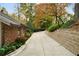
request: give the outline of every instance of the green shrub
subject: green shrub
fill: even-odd
[[[10,48],[7,46],[6,46],[2,48],[6,49],[5,50],[5,55],[9,53],[8,52],[10,51]]]
[[[1,56],[5,55],[5,48],[0,48],[0,54]]]
[[[61,28],[69,28],[71,24],[72,25],[74,22],[74,20],[70,20],[68,21],[61,26]]]
[[[15,49],[16,51],[16,46],[9,46],[6,50],[6,54],[8,54],[14,51]]]
[[[6,47],[0,48],[0,56],[1,56],[11,53],[12,52],[17,48],[14,46],[10,46],[12,47]]]
[[[25,39],[23,39],[17,38],[14,43],[13,41],[12,43],[8,45],[4,45],[1,49],[0,47],[0,54],[1,56],[4,55],[8,54],[12,52],[17,49],[25,43]]]
[[[30,37],[34,31],[35,30],[33,30],[29,28],[27,29],[25,35],[26,33],[26,37]]]
[[[47,20],[44,20],[42,21],[40,27],[41,25],[41,29],[47,29],[51,23],[51,22]]]
[[[54,31],[59,28],[59,25],[57,24],[52,24],[47,30],[51,32]]]
[[[21,43],[15,43],[14,47],[15,45],[16,47],[17,50],[21,45],[24,45]]]
[[[5,50],[5,54],[8,54],[13,51],[16,50],[16,46],[12,45],[12,43],[6,46],[3,46],[3,47]]]
[[[19,43],[20,44],[24,44],[25,43],[25,39],[22,39],[18,38],[14,41],[18,44]]]

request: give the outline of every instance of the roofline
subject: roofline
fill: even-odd
[[[8,25],[10,25],[10,24],[14,24],[14,25],[20,25],[20,23],[16,21],[13,21],[13,20],[16,20],[11,17],[7,15],[5,15],[5,14],[0,12],[0,21]],[[13,20],[12,19],[13,19]]]

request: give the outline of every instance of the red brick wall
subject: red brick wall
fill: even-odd
[[[4,36],[3,40],[4,38],[4,43],[7,44],[8,44],[15,41],[15,40],[18,36],[18,31],[17,33],[18,30],[19,29],[13,26],[8,26],[4,24],[3,23],[3,28],[4,32],[3,30],[3,38]]]

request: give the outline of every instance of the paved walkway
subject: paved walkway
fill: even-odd
[[[57,42],[53,39],[51,38],[47,35],[46,35],[45,31],[41,32],[38,32],[33,34],[27,42],[27,44],[25,44],[26,46],[23,51],[16,55],[19,56],[71,56],[75,55],[73,54],[62,46]]]

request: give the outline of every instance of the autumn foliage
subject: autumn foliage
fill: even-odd
[[[56,17],[59,17],[65,14],[66,12],[65,11],[65,7],[68,5],[64,3],[52,3],[54,4],[50,3],[51,4],[43,3],[45,4],[41,3],[43,4],[36,4],[35,9],[35,14],[36,12],[35,17],[35,19],[33,23],[34,23],[35,27],[41,28],[40,27],[41,21],[44,20],[44,16],[45,18],[47,17],[52,18],[47,20],[53,22],[53,21],[57,21]]]

